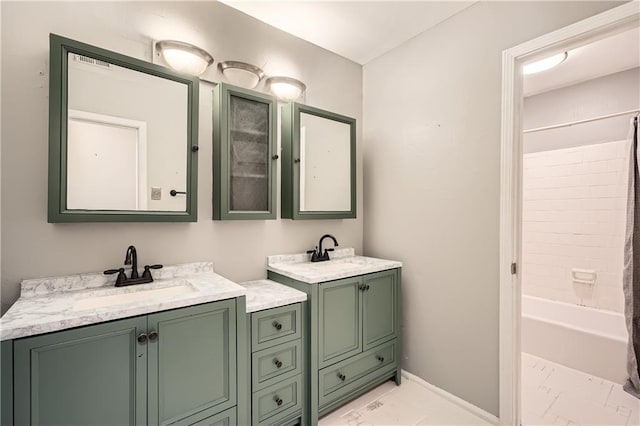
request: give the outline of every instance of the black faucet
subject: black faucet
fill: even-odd
[[[339,245],[335,237],[329,234],[326,234],[321,237],[319,241],[319,245],[313,250],[307,251],[307,254],[311,254],[311,262],[315,262],[326,261],[330,260],[328,251],[334,251],[334,248],[329,248],[324,250],[323,253],[322,246],[324,238],[329,238],[333,240],[335,247]]]
[[[132,245],[127,248],[124,264],[127,265],[131,265],[131,271],[129,279],[126,276],[124,268],[112,269],[104,271],[104,275],[114,274],[118,274],[115,284],[116,287],[147,283],[153,282],[153,278],[150,269],[159,269],[164,266],[159,264],[153,265],[145,265],[142,277],[139,276],[137,268],[137,252],[135,247]]]
[[[131,265],[131,270],[130,279],[135,279],[139,278],[137,267],[137,252],[135,246],[132,245],[127,248],[124,265]]]

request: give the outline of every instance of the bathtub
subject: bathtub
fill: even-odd
[[[626,379],[626,348],[628,337],[624,318],[622,314],[530,296],[522,296],[522,351],[611,381],[622,385]]]

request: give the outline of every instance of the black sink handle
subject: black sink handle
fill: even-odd
[[[144,266],[144,270],[142,276],[143,279],[148,280],[147,282],[153,282],[153,278],[152,278],[150,269],[160,269],[164,266],[160,264],[155,264],[153,265],[146,265]]]
[[[118,274],[115,285],[116,286],[118,287],[122,285],[127,279],[124,268],[119,268],[117,269],[109,269],[104,271],[104,275]]]

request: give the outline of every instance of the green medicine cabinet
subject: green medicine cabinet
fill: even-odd
[[[197,222],[197,174],[199,83],[197,78],[173,72],[167,68],[63,37],[50,34],[49,168],[48,219],[50,223],[67,222]]]
[[[356,217],[356,119],[297,103],[292,103],[282,107],[282,197],[281,214],[282,218],[297,219],[343,219]]]
[[[213,160],[214,174],[213,220],[276,219],[275,203],[276,197],[276,161],[278,157],[276,150],[276,101],[273,96],[221,83],[214,88],[214,113],[213,126],[214,156]]]

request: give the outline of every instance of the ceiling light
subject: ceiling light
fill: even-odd
[[[548,70],[560,64],[566,60],[568,56],[568,52],[563,52],[529,64],[524,65],[523,70],[523,75],[528,75]]]
[[[228,82],[235,85],[251,89],[256,87],[260,81],[265,75],[262,69],[256,66],[247,63],[236,61],[225,61],[218,64],[218,67]]]
[[[268,90],[278,98],[283,101],[293,101],[299,98],[306,89],[306,85],[297,79],[282,76],[268,77],[266,83]]]
[[[207,52],[201,48],[188,43],[170,40],[164,40],[156,42],[156,48],[169,66],[177,72],[197,76],[203,73],[214,61],[213,57]]]

